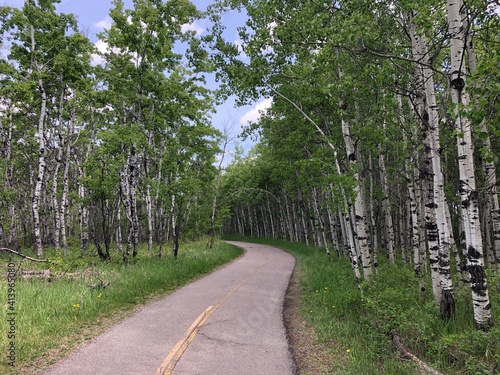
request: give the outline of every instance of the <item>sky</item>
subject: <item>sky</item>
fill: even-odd
[[[81,30],[90,38],[97,48],[106,48],[98,38],[97,34],[110,26],[111,20],[109,16],[109,11],[112,5],[110,0],[61,0],[57,10],[63,13],[73,13],[77,19]],[[227,102],[218,106],[212,117],[212,123],[214,127],[222,130],[225,124],[234,124],[231,135],[247,153],[254,143],[251,139],[244,140],[236,138],[248,123],[257,121],[261,111],[265,111],[271,105],[271,99],[264,98],[249,106],[235,108],[234,98],[230,98]],[[236,27],[245,23],[244,15],[237,12],[232,12],[223,18],[227,31],[226,37],[235,43],[239,42]],[[185,29],[196,31],[198,35],[204,35],[209,24],[207,20],[200,20],[190,25],[184,25]],[[0,0],[0,4],[21,8],[25,0]],[[191,0],[199,10],[205,10],[213,1],[201,0]],[[218,86],[213,75],[207,77],[207,87],[214,89]],[[124,0],[125,8],[132,8],[133,0]],[[94,62],[98,63],[99,59],[96,55]],[[230,148],[233,152],[235,144],[233,143]]]

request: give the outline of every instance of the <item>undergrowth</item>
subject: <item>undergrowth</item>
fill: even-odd
[[[103,263],[93,254],[81,255],[80,250],[69,251],[69,255],[64,257],[47,250],[46,256],[54,261],[50,266],[50,278],[21,277],[23,271],[34,271],[47,268],[48,264],[37,264],[11,257],[12,262],[16,265],[18,276],[15,280],[15,339],[9,341],[7,319],[11,316],[8,301],[8,291],[6,277],[2,277],[0,284],[0,299],[2,303],[0,313],[1,326],[0,339],[0,374],[34,373],[42,367],[49,365],[70,349],[100,332],[100,326],[112,323],[124,317],[139,305],[164,295],[228,262],[242,254],[242,250],[221,242],[211,251],[205,251],[205,242],[182,244],[177,260],[171,256],[163,257],[148,257],[146,247],[141,247],[138,256],[126,267],[118,254],[112,262]],[[7,356],[10,341],[15,341],[15,367],[9,366],[10,361]],[[2,276],[7,275],[8,269],[8,256],[1,255],[0,262]]]
[[[500,329],[496,326],[487,333],[474,330],[470,287],[466,285],[458,286],[455,291],[456,303],[456,314],[453,319],[444,320],[440,317],[439,309],[433,301],[430,281],[424,280],[429,295],[422,294],[419,285],[420,280],[415,276],[411,267],[399,263],[392,267],[385,259],[379,259],[379,269],[372,282],[357,284],[348,259],[327,259],[324,252],[304,245],[275,240],[238,238],[246,241],[264,243],[282,248],[295,256],[302,271],[301,289],[302,293],[301,305],[303,314],[310,326],[314,328],[318,340],[328,345],[333,353],[343,359],[328,365],[329,373],[351,375],[420,374],[415,364],[402,356],[392,340],[393,335],[398,335],[406,348],[427,364],[445,374],[475,375],[500,374]],[[500,306],[500,275],[490,272],[488,276],[494,318],[498,318],[498,310]]]

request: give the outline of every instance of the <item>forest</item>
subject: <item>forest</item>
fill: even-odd
[[[204,240],[210,250],[218,238],[233,235],[301,243],[321,250],[328,265],[346,258],[361,300],[379,279],[395,270],[411,269],[411,288],[428,297],[436,310],[436,319],[449,323],[466,303],[471,327],[484,335],[496,331],[494,319],[498,307],[490,296],[497,293],[500,267],[500,209],[497,172],[500,155],[500,3],[496,0],[371,0],[319,1],[293,0],[216,0],[203,13],[187,0],[133,0],[134,7],[127,10],[121,0],[113,0],[110,15],[113,23],[97,37],[108,47],[101,53],[80,28],[75,15],[57,12],[57,0],[26,0],[22,9],[0,6],[0,145],[0,246],[3,252],[28,254],[38,259],[86,254],[106,263],[117,256],[126,265],[139,255],[177,257],[182,240]],[[214,106],[234,95],[241,106],[269,97],[273,104],[239,136],[258,140],[253,149],[225,161],[231,136],[211,122]],[[226,39],[224,16],[234,11],[246,14],[246,22],[238,28],[239,43]],[[210,20],[209,32],[201,37],[181,27],[198,19]],[[500,343],[495,335],[493,358],[491,373],[499,373]],[[206,74],[215,74],[220,85],[216,91],[206,88]],[[97,54],[103,63],[92,63]]]
[[[95,47],[79,30],[75,15],[56,13],[55,1],[27,1],[22,9],[2,8],[3,44],[11,50],[7,60],[2,59],[2,176],[2,218],[1,239],[5,246],[15,249],[34,247],[37,257],[42,258],[46,247],[52,246],[66,254],[69,245],[78,243],[83,253],[93,244],[102,260],[109,260],[111,242],[118,246],[125,262],[137,253],[139,243],[146,242],[151,253],[153,242],[159,244],[172,239],[177,244],[180,231],[196,236],[207,224],[205,219],[210,193],[203,187],[209,185],[217,171],[213,166],[220,134],[209,122],[209,114],[213,104],[213,94],[204,87],[203,71],[208,67],[207,54],[193,34],[181,31],[181,26],[201,15],[189,1],[138,1],[134,10],[125,9],[122,2],[116,1],[110,14],[114,24],[99,37],[109,47],[102,57],[104,64],[91,65]],[[177,43],[183,43],[184,53],[174,52]]]
[[[222,82],[243,101],[261,96],[272,96],[273,104],[259,122],[248,127],[247,134],[258,133],[261,141],[250,155],[227,168],[223,181],[224,196],[229,198],[232,215],[224,224],[223,232],[262,237],[283,238],[324,248],[328,257],[345,255],[350,258],[354,277],[369,283],[377,272],[378,257],[387,257],[393,265],[399,256],[420,278],[432,277],[432,294],[444,317],[450,317],[454,310],[453,284],[465,282],[471,286],[476,328],[486,330],[493,325],[485,268],[498,270],[500,255],[500,223],[497,182],[499,85],[498,67],[498,4],[494,2],[408,2],[404,1],[288,2],[235,2],[227,1],[214,14],[215,29],[211,41]],[[249,15],[248,24],[239,30],[248,61],[241,61],[234,46],[222,40],[219,14],[225,8],[244,6]]]

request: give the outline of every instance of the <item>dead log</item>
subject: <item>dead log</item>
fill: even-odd
[[[37,279],[46,280],[50,282],[51,280],[51,271],[52,270],[49,269],[45,270],[22,270],[22,277],[24,280],[31,279]]]
[[[91,290],[102,289],[107,288],[105,287],[109,286],[110,282],[106,282],[98,278],[99,282],[98,283],[89,285],[89,287]]]
[[[14,250],[7,248],[0,247],[0,251],[10,253],[21,257],[28,260],[36,262],[49,263],[50,261],[45,259],[41,259],[33,258]]]
[[[398,348],[402,352],[403,356],[409,358],[416,363],[422,374],[437,375],[444,375],[431,367],[413,354],[403,345],[401,341],[400,336],[395,333],[391,333],[392,339],[394,343]]]

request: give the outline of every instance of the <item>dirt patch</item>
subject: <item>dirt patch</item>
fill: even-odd
[[[284,320],[290,348],[296,364],[296,374],[305,375],[320,375],[333,374],[332,365],[334,358],[332,347],[336,344],[331,342],[327,343],[318,341],[317,336],[313,328],[309,326],[304,318],[301,314],[301,291],[300,284],[301,272],[300,267],[296,265],[291,277],[289,286],[285,297],[284,314]]]

